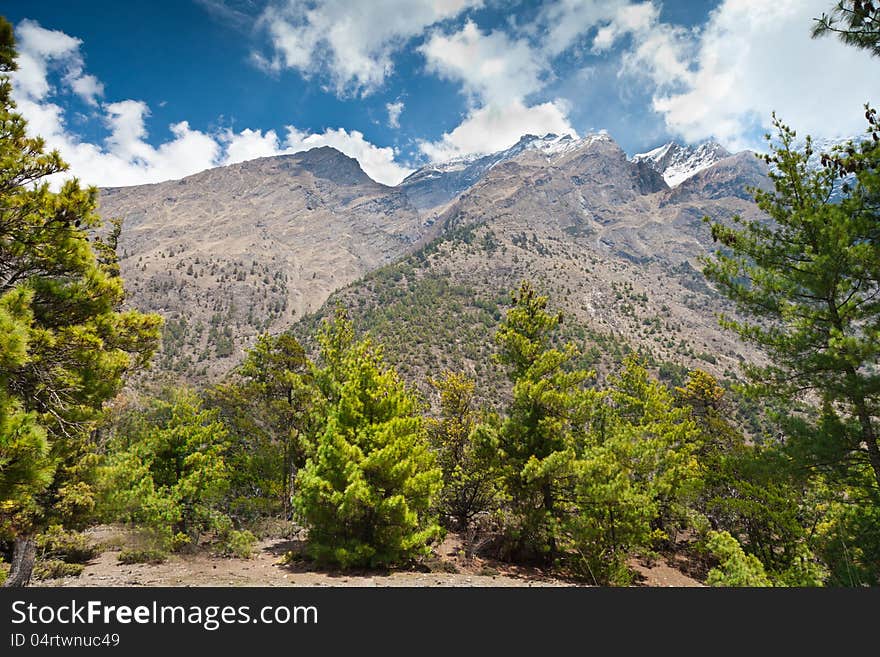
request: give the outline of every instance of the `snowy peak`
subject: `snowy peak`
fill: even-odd
[[[420,168],[405,179],[401,184],[416,207],[420,209],[435,207],[450,200],[480,180],[486,173],[499,164],[512,160],[525,153],[537,153],[546,157],[549,162],[568,154],[585,148],[599,141],[613,141],[606,133],[589,134],[580,140],[569,135],[559,135],[551,133],[542,136],[530,134],[523,135],[513,146],[499,152],[483,155],[474,155],[456,158],[440,163],[434,163]]]
[[[671,142],[648,152],[636,155],[631,159],[635,162],[643,162],[662,175],[667,184],[671,187],[675,187],[695,174],[730,156],[729,152],[716,142],[707,142],[694,146],[683,146]]]
[[[553,133],[549,133],[543,136],[528,134],[523,135],[516,144],[504,150],[489,154],[471,155],[455,158],[439,163],[430,164],[418,170],[409,176],[404,182],[421,177],[424,173],[437,172],[441,173],[450,172],[459,172],[469,169],[483,173],[499,163],[511,159],[524,152],[531,150],[538,151],[548,155],[554,155],[569,152],[576,149],[584,140],[575,139],[570,135],[564,135],[560,136]]]

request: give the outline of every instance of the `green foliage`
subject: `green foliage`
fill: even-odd
[[[650,378],[643,364],[634,355],[627,358],[623,369],[606,390],[585,387],[594,374],[577,367],[575,348],[554,349],[552,337],[563,317],[546,311],[547,300],[525,282],[513,297],[513,305],[497,334],[500,362],[506,366],[513,382],[513,400],[496,436],[510,504],[507,527],[514,554],[557,561],[570,570],[597,583],[628,583],[630,575],[625,560],[638,548],[649,549],[654,541],[666,536],[665,527],[684,516],[683,501],[697,484],[697,429],[685,410],[677,407],[673,396],[665,387]]]
[[[97,188],[82,189],[76,180],[65,181],[57,193],[50,190],[47,177],[67,170],[57,151],[46,154],[43,139],[28,136],[26,122],[15,110],[7,72],[14,68],[14,43],[9,23],[0,17],[0,190],[0,495],[0,533],[5,537],[30,536],[41,527],[60,522],[74,527],[88,520],[95,506],[90,487],[96,461],[89,435],[102,410],[102,405],[122,388],[126,373],[146,364],[158,344],[160,317],[122,309],[125,296],[115,252],[119,229],[118,221],[101,230],[101,220],[96,214]]]
[[[706,518],[712,527],[738,536],[743,548],[759,559],[771,579],[780,583],[798,581],[797,586],[819,586],[827,575],[817,563],[808,544],[808,527],[819,520],[817,498],[802,474],[776,444],[750,445],[742,432],[730,422],[733,410],[725,391],[711,375],[696,369],[691,373],[685,385],[674,389],[678,404],[687,410],[698,430],[696,457],[700,484],[688,501],[689,507]]]
[[[56,579],[66,577],[78,577],[84,571],[84,565],[80,563],[69,563],[59,559],[48,559],[44,560],[37,560],[34,565],[32,576],[37,580]]]
[[[557,538],[562,517],[573,502],[576,457],[578,452],[577,427],[584,400],[582,384],[590,374],[581,370],[566,371],[565,367],[576,355],[574,347],[569,344],[564,351],[551,347],[552,335],[562,320],[562,315],[547,312],[547,297],[538,295],[528,282],[523,282],[518,292],[511,295],[512,305],[494,337],[499,347],[498,360],[507,370],[513,385],[513,400],[496,437],[507,491],[511,498],[512,514],[508,525],[513,551],[523,556],[551,561],[558,556]]]
[[[637,549],[649,550],[654,543],[667,538],[686,516],[685,503],[692,495],[698,481],[695,455],[698,445],[696,428],[684,409],[677,408],[672,394],[663,386],[651,378],[637,356],[626,358],[622,372],[610,381],[610,387],[596,396],[589,405],[577,465],[576,505],[578,510],[564,527],[574,555],[570,565],[576,572],[598,583],[627,584],[630,576],[625,561]]]
[[[119,563],[128,565],[145,563],[150,564],[162,564],[167,558],[167,553],[163,550],[156,548],[123,548],[120,552],[117,558]]]
[[[441,515],[452,519],[456,528],[464,532],[474,517],[495,510],[500,500],[501,490],[496,444],[492,439],[493,433],[489,426],[481,426],[481,418],[476,408],[474,382],[466,376],[447,371],[438,378],[431,381],[439,394],[440,417],[426,420],[428,435],[443,474],[443,485],[439,503]],[[487,423],[497,425],[497,421],[487,418]]]
[[[253,554],[256,542],[256,538],[252,532],[248,530],[240,530],[230,529],[220,534],[219,539],[215,548],[218,553],[223,556],[229,556],[244,559],[250,558]]]
[[[61,525],[53,525],[36,538],[37,553],[41,559],[47,560],[52,559],[58,559],[67,563],[83,564],[94,558],[99,552],[98,546],[91,544],[86,535],[76,532],[65,531]]]
[[[834,5],[829,13],[823,13],[820,18],[815,19],[816,23],[813,28],[812,34],[814,38],[830,34],[835,34],[846,44],[867,50],[874,56],[880,56],[880,7],[876,6],[874,2],[867,0],[842,0]]]
[[[737,540],[726,531],[709,533],[706,545],[708,551],[719,561],[719,565],[709,571],[707,582],[710,586],[737,587],[769,587],[774,586],[765,572],[761,562],[756,556],[745,553]]]
[[[204,409],[199,398],[189,391],[171,391],[169,400],[154,399],[148,409],[136,412],[130,423],[120,422],[125,431],[111,430],[108,458],[100,470],[101,507],[107,520],[134,522],[151,529],[160,547],[169,549],[174,534],[183,533],[195,544],[203,532],[215,530],[225,517],[220,509],[228,488],[228,468],[224,458],[227,434],[215,411]]]
[[[776,417],[785,445],[764,450],[758,459],[742,451],[724,460],[736,469],[736,495],[726,495],[723,504],[749,523],[743,535],[774,577],[783,577],[802,560],[804,527],[814,525],[823,529],[814,535],[813,547],[830,568],[830,582],[880,582],[876,556],[876,531],[862,521],[850,522],[846,518],[869,518],[880,501],[880,447],[878,443],[880,404],[880,293],[880,242],[876,219],[880,201],[880,147],[874,138],[820,155],[817,167],[807,166],[814,157],[809,137],[803,150],[794,148],[795,132],[774,118],[779,140],[767,157],[775,190],[754,192],[756,203],[772,220],[711,225],[713,237],[727,247],[706,263],[705,273],[735,302],[748,319],[723,318],[722,323],[767,351],[769,365],[748,367],[754,392],[781,401],[787,409]],[[875,110],[867,109],[868,130],[876,136],[879,124]]]
[[[822,513],[816,527],[815,549],[829,569],[828,584],[836,586],[876,586],[880,579],[880,503],[877,499],[867,500],[860,499],[865,485],[840,489],[821,482],[818,500]],[[870,481],[870,473],[864,472],[865,479]]]
[[[315,452],[297,476],[294,507],[309,531],[309,550],[315,559],[344,566],[396,564],[427,553],[429,543],[441,536],[441,530],[430,513],[442,485],[442,474],[430,449],[417,400],[406,389],[394,370],[385,366],[379,350],[367,339],[355,343],[352,325],[340,311],[334,321],[323,328],[319,336],[323,366],[316,376],[326,407],[326,420],[315,437]]]
[[[293,480],[311,451],[309,440],[316,396],[312,380],[312,365],[298,341],[290,334],[274,336],[266,334],[259,337],[254,347],[250,349],[232,381],[214,387],[208,394],[208,404],[218,409],[231,435],[226,460],[230,467],[231,509],[237,516],[252,517],[280,511],[289,517]]]
[[[812,389],[827,407],[857,421],[839,426],[833,463],[870,464],[880,487],[880,449],[877,442],[878,415],[880,411],[880,371],[874,366],[880,356],[880,243],[877,233],[876,213],[880,182],[877,165],[880,160],[880,146],[866,145],[862,153],[838,159],[823,157],[821,166],[812,169],[807,165],[813,153],[809,137],[803,152],[794,148],[795,132],[774,118],[779,142],[766,157],[775,190],[754,192],[756,203],[772,222],[735,220],[734,225],[712,224],[712,236],[728,248],[706,261],[705,274],[752,319],[723,318],[721,322],[745,339],[761,346],[769,355],[769,365],[749,367],[748,372],[766,394],[790,399]],[[837,203],[830,200],[855,160],[860,164],[854,188]]]

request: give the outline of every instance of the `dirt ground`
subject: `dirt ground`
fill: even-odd
[[[117,559],[119,549],[126,541],[126,531],[110,527],[89,529],[91,540],[106,547],[98,556],[88,563],[80,576],[33,582],[34,586],[110,586],[114,587],[153,586],[243,586],[276,587],[283,586],[332,587],[344,586],[357,587],[420,587],[427,586],[450,587],[519,587],[578,586],[584,583],[559,578],[533,568],[526,568],[479,558],[465,559],[462,555],[459,537],[451,533],[424,565],[407,570],[379,571],[336,571],[316,568],[313,564],[303,560],[295,560],[285,563],[285,555],[298,552],[302,546],[301,541],[282,538],[268,538],[258,542],[253,558],[247,559],[217,557],[203,551],[187,554],[174,554],[161,564],[120,564]],[[632,560],[631,565],[638,572],[636,586],[702,586],[699,582],[664,560],[647,563]]]

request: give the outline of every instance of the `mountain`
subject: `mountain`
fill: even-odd
[[[580,142],[569,135],[560,136],[551,133],[541,137],[529,134],[522,136],[516,144],[509,148],[499,152],[486,155],[457,158],[446,162],[428,165],[419,169],[407,177],[401,184],[414,205],[421,210],[436,208],[447,203],[481,179],[487,172],[500,163],[507,161],[522,153],[530,150],[545,155],[548,159],[562,154],[577,147]]]
[[[307,340],[317,320],[341,302],[362,328],[372,330],[410,381],[424,387],[427,375],[445,366],[463,370],[490,384],[494,375],[483,359],[493,348],[491,338],[510,290],[529,278],[566,312],[566,332],[589,354],[620,354],[631,348],[641,349],[658,363],[677,362],[721,373],[735,371],[741,359],[754,354],[719,328],[714,315],[724,304],[699,273],[699,258],[712,244],[702,217],[757,216],[744,185],[768,182],[757,158],[741,154],[718,159],[670,189],[658,167],[664,158],[629,158],[607,133],[580,138],[526,135],[512,148],[490,155],[425,167],[394,188],[373,182],[352,159],[328,147],[212,169],[178,181],[101,191],[100,213],[123,218],[119,251],[131,305],[164,314],[167,321],[157,372],[191,380],[212,380],[234,367],[259,332],[291,329]]]
[[[696,146],[682,146],[674,142],[670,142],[660,147],[643,154],[638,154],[633,157],[633,162],[643,162],[662,175],[666,183],[671,187],[675,187],[695,174],[708,168],[717,162],[732,155],[725,149],[715,142],[706,142]]]
[[[181,180],[148,185],[100,190],[100,214],[124,219],[118,248],[121,268],[132,305],[162,314],[168,319],[160,367],[188,374],[216,375],[234,364],[259,331],[280,331],[319,306],[335,290],[406,253],[423,237],[428,228],[403,191],[371,181],[355,160],[327,146],[296,154],[264,158],[200,172]]]
[[[698,257],[711,248],[711,237],[701,218],[756,217],[756,208],[733,184],[718,187],[713,197],[683,196],[669,201],[672,192],[659,173],[642,162],[629,160],[621,148],[605,134],[573,142],[564,152],[550,154],[528,149],[495,164],[438,216],[438,236],[414,253],[369,274],[334,294],[320,311],[298,323],[293,329],[301,339],[308,340],[319,320],[341,303],[363,330],[367,330],[385,345],[389,359],[399,366],[404,376],[430,396],[427,378],[446,368],[470,373],[491,399],[506,388],[489,357],[494,349],[491,337],[509,299],[509,291],[526,278],[551,297],[552,305],[565,311],[564,337],[577,343],[593,366],[605,369],[629,349],[638,349],[665,372],[673,362],[722,374],[736,372],[740,362],[757,355],[717,325],[717,311],[734,312],[701,276]],[[726,159],[709,166],[703,173],[736,171]]]
[[[662,204],[680,203],[686,200],[698,200],[719,199],[735,197],[748,201],[752,199],[750,188],[770,189],[772,185],[768,175],[768,168],[765,162],[750,151],[743,151],[719,160],[708,166],[697,171],[667,192]]]

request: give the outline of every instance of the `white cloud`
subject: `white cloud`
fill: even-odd
[[[668,129],[690,142],[714,137],[730,148],[759,148],[764,144],[756,135],[769,128],[772,110],[801,133],[828,137],[853,135],[863,131],[863,104],[880,97],[880,79],[876,74],[876,63],[864,52],[842,44],[835,38],[810,39],[811,20],[827,10],[827,0],[726,0],[710,14],[707,24],[694,34],[653,19],[649,26],[629,29],[634,45],[624,56],[624,74],[646,75],[655,86],[653,108],[663,115]],[[623,28],[615,30],[612,41],[628,32]]]
[[[94,106],[98,106],[97,98],[103,96],[104,92],[104,85],[95,76],[86,74],[75,78],[70,81],[71,89],[88,104]]]
[[[554,101],[528,107],[521,101],[515,101],[505,106],[490,105],[471,111],[462,123],[436,141],[420,143],[420,149],[431,161],[439,162],[467,155],[491,153],[505,149],[516,143],[523,134],[543,135],[549,133],[577,135],[566,117],[567,109],[562,101]]]
[[[264,133],[260,130],[245,129],[238,133],[227,131],[222,135],[222,140],[225,145],[226,155],[223,164],[237,163],[262,157],[274,156],[283,152],[278,136],[274,130],[269,130]]]
[[[520,100],[543,87],[542,77],[547,68],[546,61],[524,40],[514,40],[502,31],[483,33],[474,22],[468,20],[459,32],[448,34],[434,32],[418,50],[426,57],[427,70],[447,79],[462,83],[464,91],[476,102],[502,104]]]
[[[420,35],[429,27],[443,20],[457,16],[467,9],[481,5],[483,0],[373,0],[353,3],[347,0],[326,0],[318,4],[304,0],[286,0],[266,8],[258,22],[270,37],[273,53],[268,56],[258,52],[253,53],[254,61],[264,68],[276,71],[288,68],[300,71],[303,75],[328,74],[336,94],[370,93],[380,86],[393,68],[392,55],[410,39]]]
[[[465,156],[495,152],[511,147],[525,134],[543,135],[549,133],[577,135],[567,119],[568,105],[559,99],[530,105],[526,99],[542,90],[551,74],[549,59],[543,49],[534,47],[526,39],[516,39],[499,30],[484,34],[473,21],[467,21],[459,31],[452,33],[434,32],[418,50],[425,56],[427,70],[447,79],[461,83],[463,92],[468,96],[469,109],[461,123],[435,141],[420,141],[419,150],[432,161],[437,162]]]
[[[400,128],[400,124],[399,119],[405,107],[404,102],[399,100],[392,103],[386,103],[386,109],[388,113],[388,126],[395,129]]]
[[[44,98],[52,91],[48,79],[50,68],[63,71],[62,82],[91,106],[97,106],[97,98],[103,94],[103,85],[93,76],[84,74],[84,63],[80,52],[81,40],[56,30],[47,30],[34,21],[24,19],[16,27],[18,58],[18,70],[13,74],[18,94],[36,102]]]
[[[378,147],[366,140],[362,132],[330,129],[315,135],[288,125],[283,144],[275,132],[248,129],[211,134],[194,129],[185,120],[170,125],[171,136],[156,147],[148,141],[147,121],[151,112],[146,102],[130,99],[98,105],[94,98],[103,93],[103,86],[97,78],[84,72],[79,51],[82,42],[61,32],[46,30],[33,21],[23,21],[17,28],[20,49],[19,66],[13,77],[13,97],[21,114],[27,119],[29,134],[43,136],[49,149],[57,149],[70,166],[69,172],[55,176],[55,186],[71,175],[76,176],[85,184],[108,187],[150,183],[179,178],[216,166],[267,156],[300,151],[319,146],[331,146],[358,160],[365,172],[380,183],[396,184],[411,172],[395,162],[396,154],[392,148]],[[66,93],[74,93],[92,101],[96,115],[104,122],[109,134],[101,144],[83,141],[66,125],[64,108],[55,101]],[[54,87],[50,82],[54,74],[64,84]]]
[[[626,34],[633,33],[642,35],[656,26],[658,22],[660,10],[653,2],[645,2],[638,4],[627,4],[619,7],[609,19],[606,25],[599,29],[593,42],[593,52],[600,52],[608,49],[619,38]]]
[[[286,127],[286,138],[282,141],[273,129],[266,132],[246,129],[238,133],[227,131],[222,135],[221,140],[225,148],[225,156],[222,163],[229,164],[262,157],[300,152],[319,147],[326,146],[332,147],[357,160],[364,172],[378,182],[394,186],[413,171],[396,163],[396,152],[391,147],[378,147],[366,140],[361,132],[342,129],[328,129],[321,133],[309,133],[290,125]]]
[[[306,133],[289,125],[285,148],[285,152],[296,152],[323,146],[330,146],[357,160],[362,168],[372,179],[384,184],[396,185],[413,171],[401,166],[395,160],[396,153],[392,147],[378,147],[366,140],[361,132],[354,130],[349,132],[344,129],[328,129],[321,133]]]
[[[552,56],[559,55],[572,47],[579,38],[593,28],[614,18],[620,8],[629,6],[628,0],[557,0],[542,7],[537,22],[546,33],[543,42],[543,49]]]

